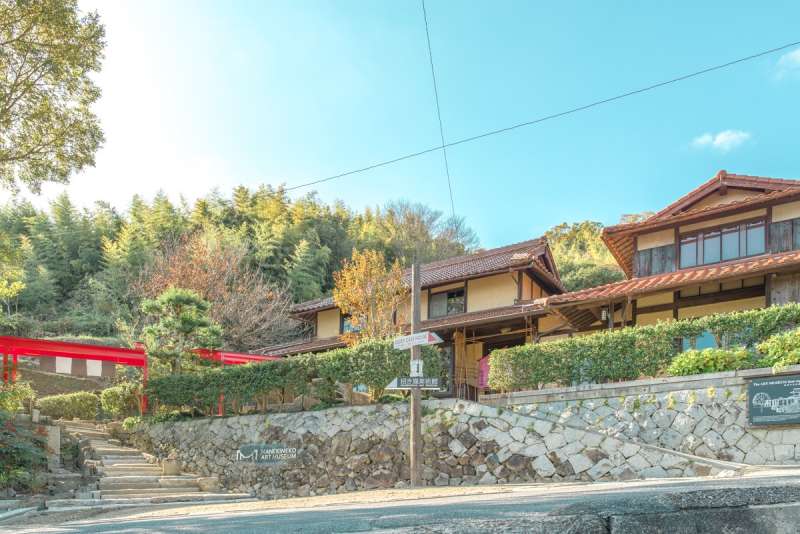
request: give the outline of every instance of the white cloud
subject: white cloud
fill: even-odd
[[[800,74],[800,48],[798,48],[781,56],[777,64],[777,76],[779,80],[786,77],[793,73]]]
[[[717,133],[705,133],[697,137],[692,141],[692,145],[696,148],[710,148],[718,150],[722,152],[727,152],[741,145],[752,137],[749,132],[738,130],[724,130]]]

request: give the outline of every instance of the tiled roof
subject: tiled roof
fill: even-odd
[[[601,301],[605,301],[657,291],[675,288],[691,284],[735,278],[741,276],[761,274],[800,264],[800,250],[776,254],[766,254],[755,257],[645,277],[632,279],[587,289],[547,297],[547,304],[554,306]]]
[[[282,356],[312,352],[327,350],[345,346],[345,343],[337,336],[334,337],[305,340],[275,346],[262,350],[265,354],[273,356]]]
[[[434,330],[446,328],[473,326],[479,324],[501,320],[510,319],[543,313],[545,309],[543,302],[532,302],[528,303],[522,303],[510,306],[449,316],[421,321],[420,328],[427,330]]]
[[[669,227],[674,224],[688,222],[725,214],[733,210],[754,209],[768,205],[781,200],[789,200],[794,197],[800,197],[800,180],[793,180],[729,174],[721,170],[716,176],[669,206],[644,221],[621,224],[604,228],[602,238],[622,269],[629,278],[633,276],[632,266],[635,244],[633,236],[647,230],[652,231]],[[736,188],[753,189],[752,196],[718,205],[691,209],[691,205],[722,186]]]
[[[557,275],[552,272],[548,265],[557,273],[545,239],[535,239],[471,254],[428,263],[421,265],[421,286],[425,287],[463,280],[475,276],[506,271],[515,268],[531,267],[557,289],[564,291],[563,285]],[[292,312],[299,314],[322,310],[336,306],[330,296],[297,304],[292,307]],[[404,274],[406,282],[410,284],[410,269],[405,269]]]

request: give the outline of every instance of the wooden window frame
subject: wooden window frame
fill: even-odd
[[[463,286],[435,291],[430,288],[428,289],[427,308],[427,315],[428,319],[437,319],[466,313],[467,309],[467,285],[465,282]],[[459,313],[447,314],[447,313],[443,315],[434,317],[431,314],[431,310],[432,296],[447,293],[462,290],[464,294],[464,307],[463,311]]]
[[[769,252],[768,244],[768,236],[770,229],[770,225],[764,215],[759,217],[735,221],[720,225],[708,227],[683,233],[678,232],[676,245],[679,269],[687,269],[709,265],[713,265],[735,260],[758,256]],[[719,233],[719,261],[706,263],[701,261],[696,261],[694,266],[681,267],[680,263],[682,256],[680,249],[683,240],[690,238],[695,238],[697,243],[696,250],[696,260],[700,260],[704,258],[705,239],[702,236],[714,233]],[[761,223],[764,228],[764,237],[765,249],[763,252],[755,254],[747,254],[747,226],[756,223]],[[722,249],[723,235],[725,229],[729,229],[735,226],[739,228],[739,257],[728,259],[723,259]]]

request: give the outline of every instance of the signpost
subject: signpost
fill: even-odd
[[[442,339],[436,334],[432,332],[418,332],[420,320],[420,308],[421,288],[419,266],[415,258],[411,270],[412,291],[411,296],[412,311],[411,334],[394,339],[394,348],[398,350],[410,349],[411,353],[410,366],[410,376],[395,378],[385,389],[401,389],[410,390],[410,464],[411,486],[416,487],[422,484],[421,460],[422,456],[421,421],[421,390],[440,390],[440,381],[438,377],[425,377],[420,348],[422,346],[442,343]]]
[[[800,424],[800,375],[788,375],[786,376],[776,376],[754,379],[749,382],[747,388],[748,422],[753,426]]]

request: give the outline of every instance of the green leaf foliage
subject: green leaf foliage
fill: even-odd
[[[790,365],[795,365],[800,364],[800,328],[774,335],[758,345],[758,351],[764,355],[761,361],[762,366],[771,366],[778,370]]]
[[[100,399],[101,407],[105,413],[115,418],[119,418],[132,413],[136,410],[138,405],[137,399],[139,388],[137,384],[131,382],[127,382],[101,390]]]
[[[683,376],[736,370],[758,366],[758,359],[746,349],[740,348],[727,349],[709,348],[701,350],[688,350],[676,356],[666,370],[667,374],[673,376]]]
[[[338,349],[318,354],[304,354],[283,359],[244,365],[237,365],[211,369],[189,374],[164,376],[150,380],[146,390],[149,396],[164,405],[179,407],[192,407],[205,410],[216,402],[221,392],[227,401],[237,401],[240,405],[253,400],[258,395],[262,395],[275,391],[288,390],[297,395],[316,392],[311,389],[312,380],[319,379],[329,384],[344,383],[366,385],[378,397],[388,383],[398,376],[407,375],[409,371],[409,352],[393,349],[391,340],[368,340],[352,347]],[[422,352],[426,376],[439,376],[442,371],[440,351],[432,347],[425,347]]]
[[[630,327],[534,344],[530,344],[493,351],[489,379],[490,388],[505,391],[539,388],[547,384],[570,385],[580,383],[628,380],[662,374],[680,351],[678,340],[685,338],[694,339],[709,330],[725,347],[744,347],[751,349],[771,336],[800,325],[800,303],[708,316],[696,319],[659,323],[655,325]],[[748,366],[758,366],[753,359]]]
[[[103,134],[92,106],[100,98],[100,91],[94,81],[94,75],[100,71],[104,45],[104,29],[96,12],[80,14],[77,0],[2,0],[0,4],[0,185],[13,190],[24,184],[37,193],[44,181],[66,182],[72,173],[94,164],[94,156],[103,141]]]
[[[100,399],[94,393],[88,392],[76,392],[74,393],[48,396],[38,399],[37,404],[42,414],[57,419],[75,419],[92,420],[96,419],[98,412]]]
[[[10,488],[19,491],[41,490],[44,483],[42,475],[47,469],[44,439],[25,426],[15,424],[11,413],[0,410],[0,491]]]
[[[35,398],[35,392],[28,382],[21,382],[5,384],[0,384],[0,411],[4,411],[13,414],[23,407],[24,404]]]

